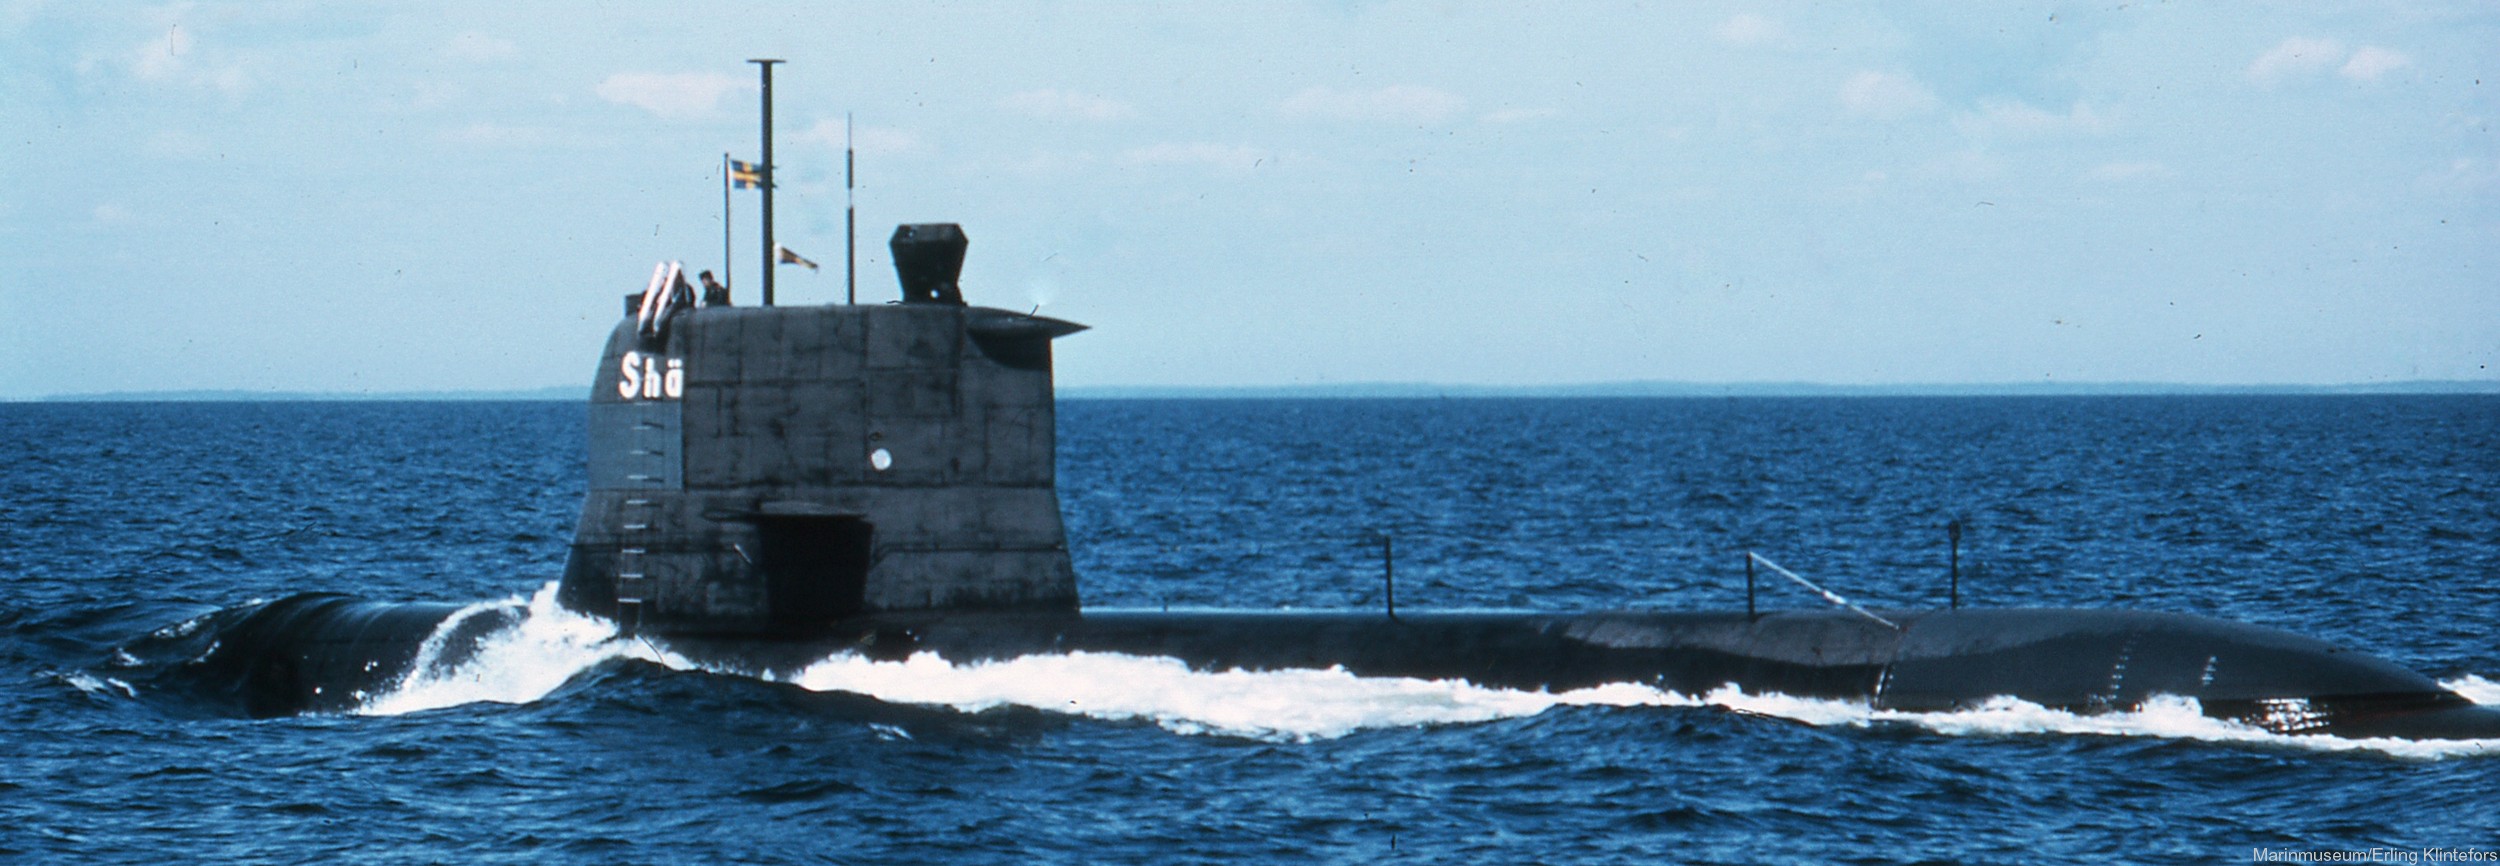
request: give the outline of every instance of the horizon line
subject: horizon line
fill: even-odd
[[[2500,379],[2419,379],[2335,384],[2256,383],[2215,384],[2120,381],[1856,384],[1812,382],[1706,382],[1647,380],[1551,384],[1487,384],[1404,382],[1360,382],[1263,385],[1081,385],[1056,387],[1060,399],[1306,399],[1521,398],[1866,397],[2110,396],[2285,395],[2441,395],[2500,394]],[[585,386],[567,385],[536,388],[429,391],[258,391],[235,389],[179,389],[83,392],[0,399],[12,403],[185,402],[406,402],[587,401]]]

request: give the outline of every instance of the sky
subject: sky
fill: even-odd
[[[759,160],[757,57],[775,57],[778,239],[825,268],[778,270],[782,304],[842,301],[846,141],[856,152],[860,300],[898,297],[884,243],[898,222],[959,221],[972,241],[962,283],[968,300],[1091,324],[1056,345],[1059,382],[1076,386],[1259,386],[1397,382],[1517,386],[1627,382],[2363,384],[2427,379],[2500,380],[2500,7],[2489,3],[1191,3],[33,2],[0,0],[0,400],[128,390],[395,392],[586,386],[605,334],[660,260],[722,268],[722,154]],[[759,194],[731,198],[733,288],[744,303],[760,294]]]

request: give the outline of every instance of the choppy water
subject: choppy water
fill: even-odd
[[[2180,705],[2085,719],[2014,704],[1937,717],[1732,694],[1680,696],[1621,686],[1552,696],[1322,673],[1193,673],[1165,660],[1083,655],[970,667],[833,658],[784,683],[707,673],[546,604],[582,495],[582,408],[574,404],[0,404],[0,859],[35,862],[1167,862],[1171,861],[1694,862],[2250,861],[2255,850],[2500,849],[2500,746],[2273,737],[2217,724]],[[1071,402],[1061,406],[1061,495],[1090,605],[1376,606],[1379,533],[1396,536],[1401,607],[1739,607],[1741,552],[1757,549],[1877,607],[1941,604],[1945,521],[1963,519],[1966,604],[2136,607],[2201,613],[2292,629],[2373,651],[2500,704],[2500,399],[2485,397],[2133,398]],[[308,589],[538,607],[469,669],[378,696],[363,713],[253,721],[223,717],[158,691],[118,646],[218,607]]]

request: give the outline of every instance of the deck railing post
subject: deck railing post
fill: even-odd
[[[1394,569],[1393,536],[1384,533],[1381,539],[1383,552],[1384,582],[1384,596],[1386,612],[1389,619],[1396,620],[1394,586]]]
[[[1948,523],[1949,551],[1949,601],[1950,609],[1958,610],[1958,583],[1959,579],[1958,552],[1962,531],[1962,523],[1957,519]]]
[[[1745,558],[1746,611],[1749,619],[1757,618],[1755,598],[1756,590],[1753,554],[1749,551]]]

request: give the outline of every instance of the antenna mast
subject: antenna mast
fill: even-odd
[[[732,238],[731,221],[732,160],[729,153],[724,151],[720,167],[723,187],[723,256],[721,281],[726,285],[734,285],[734,274],[731,251]]]
[[[759,65],[761,76],[761,157],[760,174],[762,193],[762,216],[761,225],[763,257],[762,305],[771,307],[775,301],[774,279],[779,257],[774,231],[774,169],[772,123],[772,65],[785,62],[777,59],[751,59],[747,62]]]
[[[852,140],[852,115],[846,111],[845,128],[846,239],[846,304],[856,304],[856,220],[854,172],[855,161]]]

